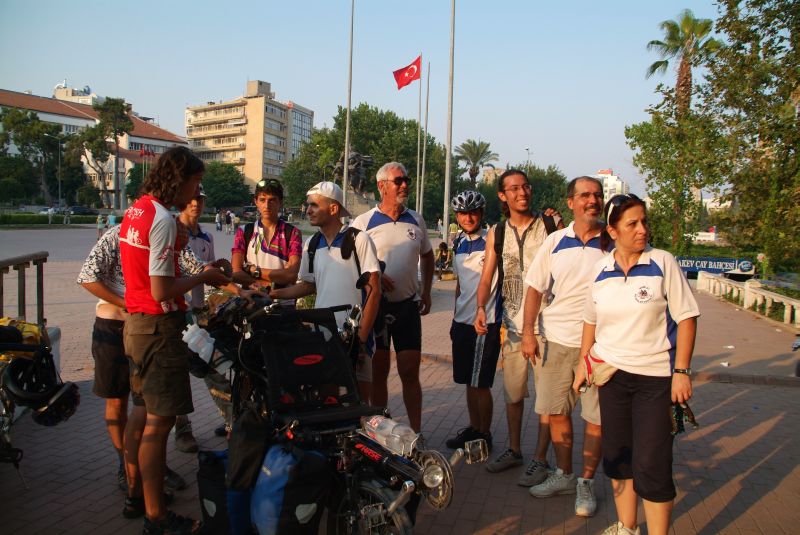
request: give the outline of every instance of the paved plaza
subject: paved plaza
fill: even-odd
[[[674,534],[792,534],[800,532],[800,447],[797,439],[800,426],[800,380],[792,377],[798,355],[790,351],[795,332],[702,293],[697,295],[701,310],[693,368],[702,372],[696,380],[692,407],[702,427],[679,436],[675,443],[675,478],[678,489],[673,526]],[[122,519],[122,494],[115,485],[116,458],[102,423],[102,401],[91,393],[93,368],[89,344],[96,300],[75,283],[77,273],[96,236],[96,229],[77,227],[66,229],[0,231],[0,244],[5,258],[43,250],[51,252],[45,268],[45,313],[49,324],[62,329],[61,362],[63,379],[78,382],[83,397],[78,411],[69,421],[52,428],[38,426],[26,415],[13,427],[14,444],[24,449],[23,481],[10,465],[0,465],[1,534],[140,534],[142,521]],[[516,484],[517,470],[492,475],[482,466],[459,466],[456,470],[455,498],[450,508],[440,513],[422,505],[415,532],[437,534],[598,533],[616,518],[610,484],[602,474],[597,476],[598,514],[589,520],[573,516],[574,496],[535,499]],[[438,282],[434,284],[432,313],[424,319],[422,381],[424,392],[423,430],[429,446],[445,451],[444,442],[467,422],[462,388],[452,384],[449,332],[455,282]],[[193,379],[196,412],[190,417],[202,449],[223,449],[225,441],[212,435],[220,420],[202,382]],[[169,441],[168,464],[185,477],[191,486],[177,495],[173,510],[199,517],[194,455],[177,452]],[[496,453],[507,444],[501,369],[494,386],[495,412],[493,429]],[[526,457],[531,454],[537,437],[531,401],[527,402],[523,446]],[[12,272],[4,280],[4,314],[16,314],[16,274]],[[390,384],[390,410],[400,421],[406,418],[395,373]],[[214,231],[217,255],[226,256],[233,238]],[[582,423],[576,416],[575,467],[581,467]],[[35,289],[32,274],[28,276],[28,319],[35,318]]]

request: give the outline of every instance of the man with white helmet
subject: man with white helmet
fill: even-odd
[[[476,313],[476,298],[486,250],[486,231],[480,228],[485,210],[486,200],[480,192],[466,191],[455,196],[450,203],[457,222],[463,233],[455,239],[453,269],[457,279],[454,316],[450,332],[452,342],[453,378],[455,383],[466,385],[466,396],[469,426],[460,430],[454,437],[446,441],[446,446],[453,449],[463,447],[466,441],[484,438],[491,450],[492,445],[491,424],[493,409],[493,400],[491,391],[500,350],[500,303],[497,292],[497,272],[493,277],[486,309],[487,333],[478,335],[473,326]]]

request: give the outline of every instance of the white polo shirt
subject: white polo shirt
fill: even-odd
[[[670,376],[674,365],[677,331],[677,324],[686,319],[700,315],[698,306],[687,281],[673,256],[668,252],[648,247],[626,276],[614,260],[613,251],[595,264],[593,281],[588,289],[583,316],[585,322],[596,325],[594,352],[609,364],[630,373],[653,376]]]
[[[455,300],[454,322],[471,325],[475,319],[477,303],[477,292],[485,257],[487,230],[479,230],[476,234],[470,234],[462,233],[456,240],[453,268],[458,281],[459,293]],[[501,314],[501,303],[497,294],[497,284],[498,272],[494,271],[489,298],[486,305],[486,320],[488,324],[496,323],[499,319]]]
[[[198,232],[195,236],[189,228],[189,245],[197,258],[206,263],[214,262],[215,258],[213,236],[205,231],[198,225]],[[191,289],[191,307],[202,307],[205,299],[204,294],[204,284],[200,284]]]
[[[539,318],[539,332],[547,339],[566,347],[580,348],[582,335],[584,303],[588,286],[596,273],[592,271],[598,260],[605,256],[600,247],[600,231],[585,244],[576,236],[573,221],[567,228],[556,231],[548,236],[538,251],[525,278],[525,283],[545,296],[549,293],[552,297],[549,305],[542,308]]]
[[[360,275],[357,271],[354,254],[358,255],[362,273],[381,272],[374,245],[368,235],[362,231],[355,236],[355,253],[346,260],[342,258],[341,247],[346,227],[344,225],[330,245],[322,235],[314,257],[314,273],[309,272],[308,249],[311,238],[307,239],[304,244],[299,274],[301,280],[316,284],[316,308],[322,308],[347,304],[363,304],[366,296],[363,291],[356,288],[356,283]],[[348,315],[347,311],[335,312],[337,324],[341,326]]]
[[[419,297],[419,288],[417,270],[420,255],[430,252],[432,248],[424,221],[418,213],[406,207],[396,221],[384,213],[377,206],[354,219],[350,226],[367,232],[375,245],[378,258],[386,264],[384,274],[394,281],[394,291],[383,293],[389,302],[396,302]]]

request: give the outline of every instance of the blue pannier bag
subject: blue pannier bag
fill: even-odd
[[[297,535],[318,533],[322,513],[327,502],[332,483],[332,476],[325,457],[317,452],[300,450],[291,446],[273,445],[266,454],[255,486],[251,494],[250,511],[251,521],[257,528],[259,535],[291,534]]]

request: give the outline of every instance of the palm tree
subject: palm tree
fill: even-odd
[[[713,28],[713,21],[709,19],[697,19],[689,8],[679,14],[678,20],[668,20],[661,22],[660,27],[664,32],[664,40],[652,40],[647,45],[647,50],[656,50],[663,59],[655,62],[648,68],[646,75],[647,79],[657,72],[662,74],[666,71],[670,59],[675,58],[679,60],[677,72],[676,93],[677,114],[679,118],[684,116],[691,103],[692,85],[692,68],[699,65],[717,52],[724,45],[721,41],[709,36]]]
[[[454,149],[457,159],[465,162],[469,165],[468,172],[472,183],[473,189],[476,185],[476,179],[479,173],[481,167],[489,162],[498,161],[498,155],[490,150],[490,143],[469,139]]]

